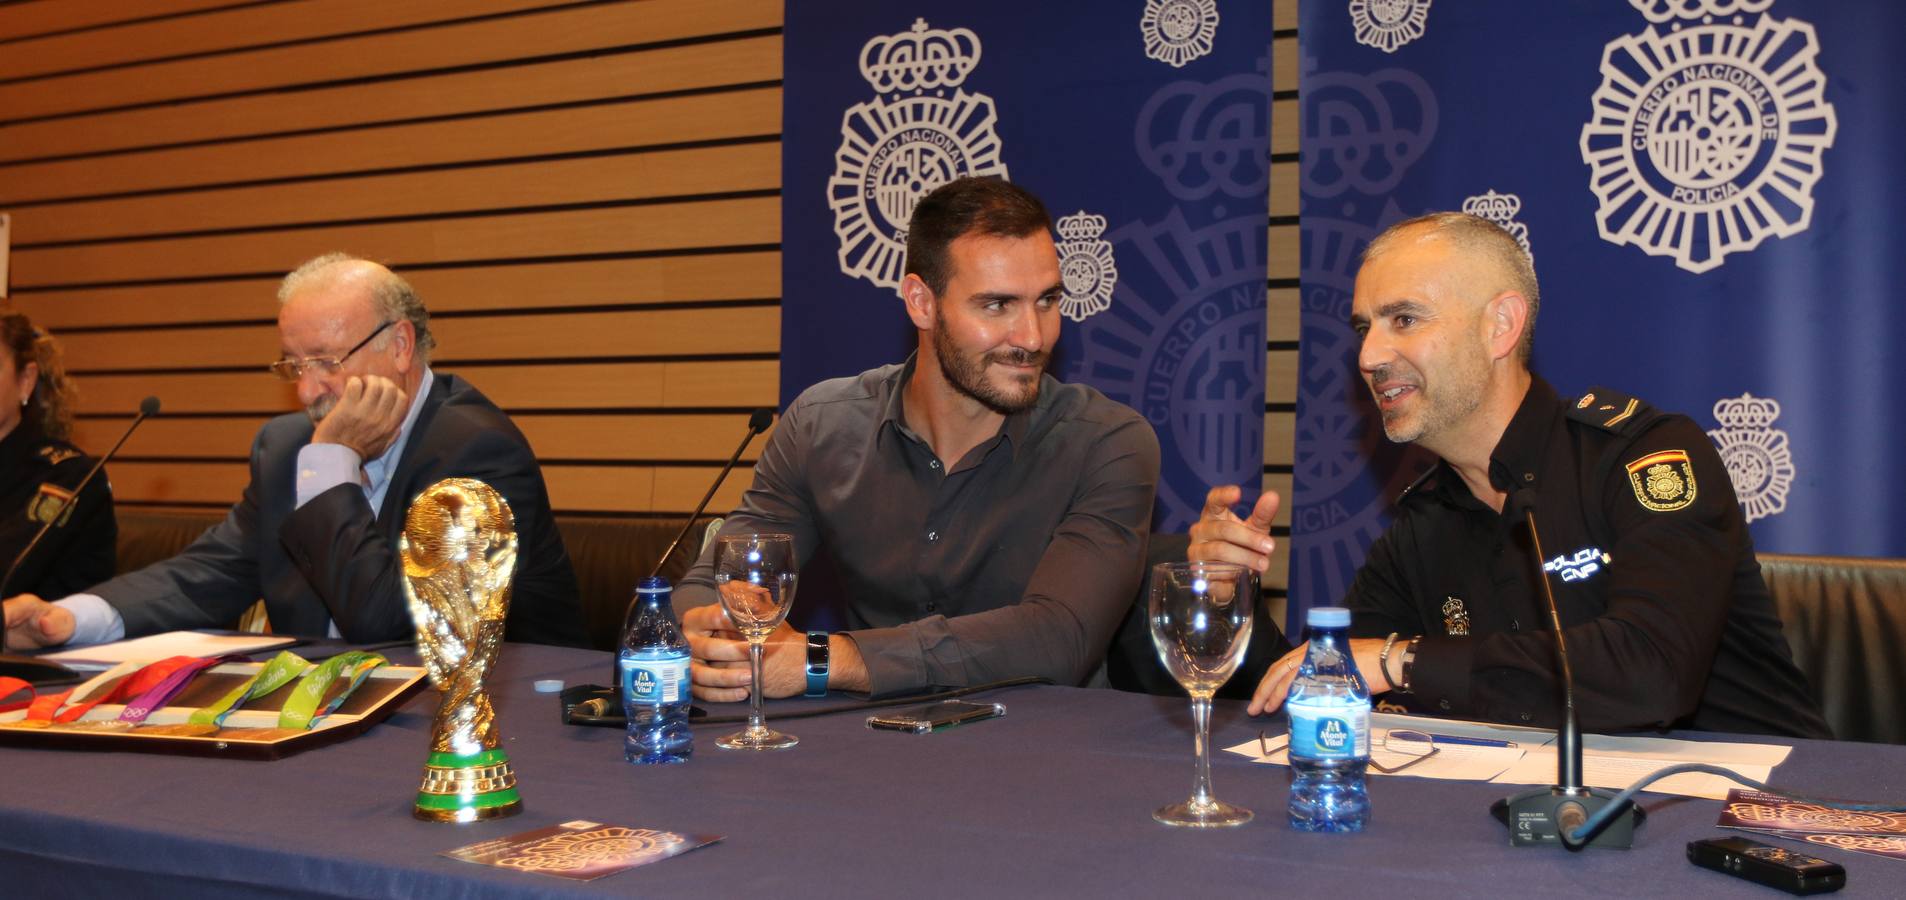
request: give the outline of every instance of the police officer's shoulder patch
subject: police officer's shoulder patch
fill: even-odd
[[[1673,512],[1691,505],[1697,497],[1697,486],[1693,469],[1688,455],[1684,450],[1671,449],[1651,452],[1627,463],[1625,467],[1636,498],[1643,507],[1654,512]]]
[[[82,453],[77,449],[69,445],[53,444],[47,444],[40,449],[39,454],[46,459],[48,464],[56,466],[68,460],[80,457]]]
[[[1654,419],[1652,406],[1632,396],[1603,387],[1596,387],[1575,402],[1566,404],[1566,414],[1568,418],[1614,433],[1633,436],[1637,434]]]
[[[74,496],[73,492],[52,483],[43,483],[39,487],[35,495],[27,504],[26,511],[28,519],[36,523],[44,524],[51,521],[55,515],[60,515],[60,524],[64,525],[71,518],[72,508],[68,503]]]

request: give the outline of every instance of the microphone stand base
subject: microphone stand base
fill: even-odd
[[[1564,846],[1561,833],[1579,828],[1581,822],[1611,803],[1615,793],[1597,788],[1564,789],[1557,785],[1523,792],[1494,802],[1490,813],[1508,828],[1512,847]],[[1635,829],[1645,822],[1646,812],[1638,806],[1630,805],[1629,809],[1618,816],[1586,846],[1601,849],[1631,849]]]

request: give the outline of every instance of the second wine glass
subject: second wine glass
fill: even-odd
[[[798,738],[765,727],[761,688],[764,646],[767,637],[785,620],[796,590],[797,566],[792,536],[784,534],[732,534],[719,537],[714,562],[714,573],[719,600],[729,619],[748,641],[751,671],[749,724],[744,730],[718,739],[715,744],[723,749],[778,750],[796,746]]]
[[[1196,774],[1191,798],[1156,810],[1153,818],[1167,825],[1195,827],[1219,827],[1245,824],[1254,816],[1251,811],[1217,799],[1211,793],[1209,723],[1213,694],[1238,670],[1248,646],[1258,591],[1256,576],[1242,566],[1222,563],[1160,563],[1152,569],[1147,608],[1151,637],[1165,667],[1191,696],[1195,734]]]

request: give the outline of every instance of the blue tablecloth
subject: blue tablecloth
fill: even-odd
[[[384,724],[357,739],[276,762],[0,749],[0,896],[280,896],[471,897],[568,895],[846,897],[1261,895],[1315,889],[1339,897],[1399,889],[1406,898],[1537,893],[1554,896],[1688,896],[1770,891],[1691,866],[1683,855],[1688,840],[1717,836],[1718,802],[1649,796],[1650,817],[1631,852],[1512,848],[1486,807],[1514,787],[1405,778],[1372,778],[1373,821],[1360,835],[1306,835],[1285,827],[1288,770],[1214,754],[1217,795],[1258,811],[1258,820],[1230,831],[1192,832],[1157,825],[1149,812],[1189,793],[1192,773],[1188,701],[1099,690],[1031,686],[998,691],[1008,716],[929,736],[868,731],[863,712],[785,722],[802,744],[781,753],[743,754],[715,749],[714,739],[735,725],[697,726],[695,756],[686,766],[636,767],[622,762],[619,730],[561,726],[556,697],[532,693],[535,678],[601,683],[610,669],[607,653],[512,645],[504,650],[492,682],[501,729],[521,781],[526,812],[509,819],[458,826],[418,822],[410,816],[438,695],[427,691]],[[720,844],[586,884],[492,868],[439,857],[442,850],[575,819],[727,837]],[[1906,802],[1906,747],[1801,741],[1774,780],[1794,791]],[[1906,861],[1816,849],[1849,870],[1849,896],[1906,896]],[[1214,747],[1282,730],[1281,719],[1249,719],[1239,705],[1220,704],[1214,716]],[[770,705],[770,715],[808,703],[798,700]]]

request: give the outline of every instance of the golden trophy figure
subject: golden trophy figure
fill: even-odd
[[[416,818],[432,821],[464,822],[511,816],[523,809],[514,774],[498,738],[491,701],[484,685],[502,643],[517,548],[513,516],[506,502],[492,487],[473,479],[444,479],[424,491],[410,505],[399,544],[404,568],[404,588],[417,632],[416,645],[433,685],[444,695],[435,719],[432,748],[414,810]]]

